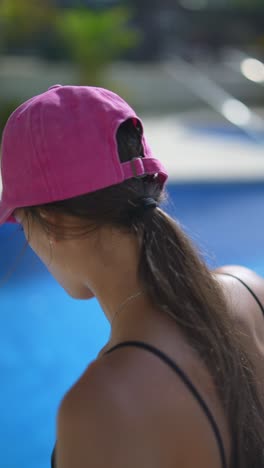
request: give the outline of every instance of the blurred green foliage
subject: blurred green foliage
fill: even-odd
[[[133,17],[130,9],[123,7],[113,7],[105,9],[93,10],[83,7],[60,8],[56,6],[55,0],[0,0],[0,67],[1,65],[1,54],[30,55],[52,59],[60,59],[71,62],[79,71],[79,84],[108,86],[104,78],[104,68],[114,60],[119,58],[127,50],[134,47],[139,42],[139,35],[134,28],[129,25]],[[10,113],[16,108],[19,103],[6,101],[0,103],[0,134]]]
[[[104,67],[120,56],[127,50],[134,47],[138,43],[139,35],[130,25],[133,13],[126,7],[113,7],[94,11],[86,7],[57,8],[54,0],[0,0],[0,52],[5,53],[42,56],[68,60],[78,67],[80,74],[80,83],[98,83]]]
[[[48,27],[52,27],[56,13],[56,9],[51,0],[0,0],[0,52],[5,52],[7,48],[18,47],[22,48],[27,46],[37,37],[45,31]]]
[[[130,49],[137,44],[139,37],[138,33],[133,29],[128,27],[131,14],[127,9],[119,7],[101,11],[92,11],[85,8],[73,9],[65,10],[58,15],[56,24],[58,32],[69,50],[71,58],[75,64],[79,67],[81,84],[99,85],[102,80],[103,72],[104,67],[119,57],[125,50]]]

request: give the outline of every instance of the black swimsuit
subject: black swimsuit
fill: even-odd
[[[135,341],[126,341],[118,344],[104,354],[108,354],[120,348],[129,347],[135,347],[143,349],[155,355],[173,370],[183,382],[188,390],[190,391],[203,411],[211,427],[216,439],[217,445],[218,445],[222,468],[227,468],[228,466],[223,442],[220,431],[214,418],[210,410],[205,402],[199,392],[188,377],[180,367],[163,352],[151,345],[143,342]],[[245,286],[252,295],[258,304],[264,316],[264,308],[259,299],[246,283],[232,274],[224,273],[224,274],[235,278]],[[55,447],[54,449],[51,461],[51,468],[56,468],[55,459]]]

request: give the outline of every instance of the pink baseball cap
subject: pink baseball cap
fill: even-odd
[[[46,92],[32,98],[17,108],[10,117],[3,132],[0,180],[0,225],[6,221],[14,221],[11,215],[16,208],[44,204],[71,198],[118,184],[130,178],[156,174],[161,185],[165,185],[168,175],[160,161],[154,158],[143,135],[142,140],[144,154],[125,163],[120,163],[117,146],[116,133],[121,123],[129,119],[141,122],[133,110],[124,100],[114,93],[103,88],[91,87],[54,85]]]

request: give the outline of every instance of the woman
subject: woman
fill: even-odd
[[[58,468],[177,468],[250,468],[264,468],[264,412],[263,408],[264,346],[264,325],[263,321],[264,281],[255,273],[242,267],[226,267],[210,272],[180,227],[159,206],[165,197],[166,172],[161,163],[153,157],[143,135],[142,124],[132,109],[117,95],[99,88],[57,85],[20,106],[11,116],[4,130],[1,161],[3,188],[0,210],[0,224],[12,218],[22,225],[29,244],[62,286],[72,297],[80,299],[97,298],[111,324],[111,336],[106,346],[64,397],[58,412],[56,449],[52,458],[52,466]]]

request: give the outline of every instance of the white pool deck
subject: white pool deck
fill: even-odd
[[[264,141],[260,144],[242,139],[211,135],[206,133],[193,131],[182,124],[178,116],[172,115],[161,117],[143,117],[146,137],[154,153],[164,164],[169,173],[169,180],[174,182],[192,182],[247,181],[264,181]]]

